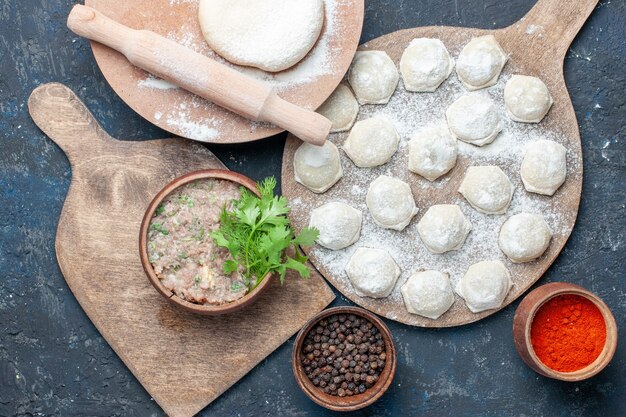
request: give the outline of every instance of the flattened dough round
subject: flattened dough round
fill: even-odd
[[[348,156],[354,163],[357,167],[373,167],[385,164],[390,160],[397,150],[400,138],[393,124],[387,119],[380,117],[373,117],[368,119],[362,120],[355,124],[343,146],[344,150]]]
[[[501,121],[496,107],[492,101],[488,98],[478,94],[464,95],[458,99],[449,106],[446,112],[446,116],[449,128],[453,135],[463,141],[478,146],[483,146],[492,142],[502,129]]]
[[[385,228],[401,231],[407,226],[418,211],[410,188],[408,184],[396,178],[390,177],[385,175],[381,175],[370,184],[366,197],[366,203],[375,223]]]
[[[415,133],[413,137],[409,142],[409,153],[408,166],[409,170],[431,181],[433,181],[450,171],[456,164],[458,153],[458,146],[456,138],[452,136],[448,128],[444,126],[437,126],[423,129]]]
[[[351,245],[359,239],[362,221],[362,212],[347,204],[340,202],[329,202],[313,210],[311,214],[309,226],[317,228],[319,232],[317,243],[329,249],[334,250],[342,249]]]
[[[526,190],[535,193],[552,196],[556,191],[565,181],[567,172],[566,163],[566,148],[560,144],[549,140],[538,140],[528,145],[521,166],[521,178]]]
[[[400,70],[406,90],[416,92],[432,92],[436,90],[442,82],[448,78],[454,66],[454,62],[450,56],[445,46],[439,39],[425,38],[417,38],[412,40],[403,53],[400,62]]]
[[[430,270],[415,273],[410,277],[402,287],[401,291],[407,311],[413,314],[417,314],[432,319],[437,319],[449,309],[454,302],[454,296],[448,274],[439,271]]]
[[[348,80],[355,93],[357,99],[360,104],[383,104],[387,103],[395,90],[399,79],[398,71],[395,65],[385,51],[357,51],[349,70]]]
[[[431,206],[418,223],[417,229],[421,239],[427,248],[431,253],[438,254],[444,253],[448,251],[460,249],[464,243],[467,236],[472,228],[471,224],[462,212],[458,205],[444,204]]]
[[[490,214],[502,214],[506,212],[512,199],[514,191],[514,187],[505,173],[498,166],[472,166],[467,169],[464,179],[460,186],[459,191],[474,208],[481,213]]]
[[[510,217],[505,221],[500,230],[498,242],[500,248],[511,261],[515,263],[529,262],[541,256],[545,251],[549,245],[552,236],[552,232],[542,216],[538,214],[534,214],[523,212]]]
[[[520,122],[535,123],[540,122],[549,110],[553,102],[547,87],[539,78],[521,75],[513,75],[506,84],[504,91],[504,99],[507,113],[512,120]]]
[[[346,269],[347,274],[355,289],[355,292],[360,296],[366,296],[374,298],[383,298],[389,296],[395,285],[401,271],[398,265],[386,250],[361,247],[357,249],[350,259]]]
[[[199,9],[199,21],[204,36],[211,49],[226,59],[236,64],[256,67],[271,72],[278,72],[293,66],[304,58],[318,39],[324,22],[324,0],[200,0]]]
[[[297,149],[294,155],[294,166],[295,180],[316,193],[323,193],[331,187],[342,177],[343,173],[338,148],[331,142],[327,140],[323,146],[317,146],[305,142]]]
[[[497,308],[501,306],[512,285],[510,274],[504,265],[499,261],[481,261],[470,266],[465,274],[458,282],[455,290],[465,301],[469,309],[474,313]]]
[[[357,117],[359,110],[359,106],[357,101],[349,87],[344,84],[339,84],[338,86],[328,99],[318,108],[317,112],[329,119],[332,123],[330,133],[346,131],[352,127]]]
[[[459,78],[466,88],[471,91],[495,85],[500,74],[507,60],[507,56],[493,35],[487,35],[474,38],[463,48],[457,59],[456,66],[456,71]]]

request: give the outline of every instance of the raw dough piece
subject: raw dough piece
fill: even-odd
[[[211,49],[226,59],[236,64],[257,67],[266,71],[277,72],[291,67],[303,59],[318,39],[324,22],[324,0],[200,0],[199,9],[199,21],[204,36]]]
[[[460,80],[467,89],[471,91],[495,85],[500,74],[507,60],[507,56],[493,35],[487,35],[472,39],[462,50],[457,60],[456,67],[456,71]]]
[[[457,293],[464,299],[469,309],[474,313],[497,308],[501,306],[512,285],[510,274],[504,265],[499,261],[481,261],[470,266],[465,274],[459,281],[455,289]]]
[[[540,122],[547,113],[553,102],[546,85],[538,78],[530,76],[518,75],[513,75],[506,84],[504,91],[504,99],[507,113],[512,120],[520,122],[535,123]]]
[[[380,117],[373,117],[368,119],[362,120],[355,124],[343,146],[344,150],[348,156],[354,163],[357,167],[373,167],[385,164],[390,160],[397,150],[400,137],[392,123],[387,119]]]
[[[483,146],[492,142],[502,129],[501,121],[497,109],[492,101],[488,98],[477,94],[462,96],[449,106],[446,112],[446,116],[449,128],[453,135],[463,141],[478,146]]]
[[[343,173],[338,148],[331,142],[327,140],[323,146],[318,146],[307,143],[303,143],[296,151],[294,155],[294,171],[296,181],[308,188],[315,193],[323,193],[338,181],[342,177]]]
[[[408,166],[409,170],[422,176],[430,181],[433,181],[450,171],[456,164],[458,152],[458,146],[456,138],[450,134],[449,128],[442,126],[437,126],[423,129],[417,132],[409,142],[409,153]]]
[[[498,166],[472,166],[467,169],[464,179],[460,186],[459,191],[476,210],[482,213],[489,214],[502,214],[506,212],[510,204],[514,191],[514,187],[505,173]]]
[[[522,181],[527,191],[552,196],[556,191],[565,181],[567,172],[566,165],[566,148],[560,144],[549,140],[542,139],[529,144],[526,150],[521,166],[521,175]]]
[[[448,274],[433,270],[426,270],[428,271],[418,272],[413,274],[402,287],[401,291],[407,311],[413,314],[417,314],[432,319],[437,319],[451,307],[454,302],[454,297]]]
[[[375,223],[385,228],[401,231],[406,227],[418,211],[410,188],[408,184],[396,178],[390,177],[385,175],[381,175],[370,184],[366,197],[366,203]]]
[[[399,79],[399,75],[394,63],[384,51],[357,51],[349,71],[348,80],[354,91],[357,99],[360,104],[383,104],[387,103],[395,90]]]
[[[443,204],[441,205],[434,205],[429,208],[417,225],[417,229],[421,239],[427,248],[431,253],[438,254],[444,253],[448,251],[460,249],[464,243],[467,236],[472,228],[471,224],[462,212],[458,205]]]
[[[386,250],[361,247],[357,249],[350,259],[346,269],[347,274],[355,289],[356,295],[377,298],[383,298],[389,296],[395,285],[401,271],[397,264],[391,256]]]
[[[500,230],[498,242],[500,248],[512,262],[516,263],[529,262],[541,256],[545,251],[549,245],[552,236],[552,232],[542,216],[538,214],[534,214],[522,212],[511,217],[503,224]]]
[[[425,38],[416,38],[411,41],[408,47],[404,51],[400,61],[400,69],[406,90],[416,92],[434,92],[438,87],[450,74],[454,66],[454,62],[450,56],[445,46],[439,39]]]
[[[358,114],[359,106],[351,90],[344,84],[339,84],[338,86],[328,99],[318,108],[317,112],[329,119],[332,123],[330,133],[346,131],[352,127]]]
[[[311,213],[309,227],[316,227],[319,231],[319,236],[316,242],[329,249],[334,250],[342,249],[351,245],[359,239],[362,221],[362,212],[342,202],[330,202],[313,210]]]

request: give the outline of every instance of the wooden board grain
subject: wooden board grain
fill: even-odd
[[[171,139],[136,142],[114,140],[101,128],[83,104],[66,86],[54,83],[38,87],[29,98],[29,111],[36,124],[65,151],[72,167],[72,179],[60,219],[55,244],[59,265],[69,286],[83,308],[102,335],[159,405],[171,416],[192,416],[216,398],[302,327],[309,319],[332,301],[335,295],[314,270],[309,281],[289,275],[283,288],[274,284],[252,306],[234,314],[217,317],[204,317],[182,311],[171,305],[153,288],[141,267],[138,248],[140,222],[151,199],[166,183],[185,172],[208,168],[223,168],[221,162],[204,147],[189,141]]]
[[[310,53],[298,65],[274,75],[263,71],[231,64],[213,52],[203,38],[198,20],[198,0],[141,0],[129,1],[107,0],[86,0],[85,4],[98,10],[107,16],[134,29],[147,29],[174,40],[193,50],[239,70],[247,74],[266,81],[275,88],[281,98],[307,109],[315,109],[324,102],[341,80],[347,69],[357,48],[363,22],[364,0],[326,0],[325,24],[319,39]],[[253,122],[220,107],[189,92],[176,88],[151,88],[149,73],[134,66],[120,53],[93,41],[92,48],[97,62],[104,76],[115,91],[126,103],[144,118],[163,129],[180,136],[211,143],[233,143],[253,141],[279,133],[281,129],[267,123]],[[206,129],[212,129],[209,136]]]
[[[536,75],[545,82],[554,100],[553,108],[539,125],[518,125],[524,141],[526,136],[557,138],[568,148],[568,175],[565,183],[553,197],[534,195],[524,190],[519,177],[520,156],[514,161],[504,164],[496,159],[492,163],[501,166],[516,187],[516,198],[532,199],[546,207],[559,226],[546,253],[535,262],[513,264],[502,255],[495,245],[498,229],[493,231],[494,247],[512,275],[514,284],[501,308],[511,303],[540,278],[562,250],[573,228],[578,210],[582,184],[582,150],[576,117],[563,78],[563,61],[569,45],[596,5],[597,0],[583,0],[575,2],[563,2],[556,0],[539,0],[535,7],[521,20],[506,28],[494,30],[442,27],[425,27],[403,30],[379,37],[361,46],[360,50],[385,50],[397,66],[404,50],[412,39],[422,37],[440,38],[454,58],[472,37],[493,34],[509,56],[509,60],[498,84],[485,93],[502,104],[501,90],[505,79],[512,74]],[[470,312],[461,298],[455,294],[455,304],[436,321],[408,313],[398,290],[411,273],[421,269],[431,269],[433,262],[427,253],[403,273],[389,299],[373,299],[356,295],[343,269],[345,265],[332,260],[319,246],[309,249],[312,262],[329,281],[346,296],[359,305],[379,314],[406,324],[425,327],[446,327],[467,324],[491,315],[500,309],[490,310],[475,314]],[[440,180],[432,184],[406,170],[406,149],[401,145],[398,153],[387,166],[373,169],[377,174],[389,173],[404,180],[410,184],[420,211],[404,232],[405,240],[396,251],[402,256],[401,252],[424,250],[416,231],[416,224],[429,207],[435,204],[460,204],[466,214],[477,216],[457,192],[467,167],[471,165],[484,165],[472,160],[471,156],[461,154],[454,169]],[[285,146],[283,162],[282,191],[294,203],[292,219],[296,225],[302,227],[308,224],[311,209],[333,200],[345,201],[362,210],[366,223],[369,216],[364,201],[351,199],[351,194],[361,195],[369,183],[356,183],[359,177],[358,170],[341,150],[344,177],[325,194],[314,194],[293,180],[293,154],[301,142],[291,135]],[[454,72],[434,94],[446,106],[467,92],[461,87]],[[449,260],[442,270],[450,271],[461,256],[454,251],[440,256],[440,264]],[[401,84],[394,95],[404,95],[410,101],[428,100],[417,93],[407,93]],[[361,106],[359,120],[384,107]],[[347,137],[347,133],[332,134],[330,140],[340,147]],[[472,262],[484,260],[478,250],[469,256]],[[457,271],[452,282],[457,281],[464,272]],[[501,223],[513,212],[499,217]],[[469,154],[482,152],[477,148],[472,148]],[[443,111],[437,117],[445,121]],[[410,136],[401,138],[406,143]]]

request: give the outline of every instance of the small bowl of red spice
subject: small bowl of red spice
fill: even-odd
[[[617,325],[609,308],[598,296],[575,284],[556,282],[537,287],[524,298],[516,311],[513,323],[513,334],[516,348],[524,362],[541,375],[564,381],[580,381],[594,376],[607,366],[613,357],[617,343]]]
[[[390,331],[378,317],[364,309],[355,307],[336,307],[321,312],[307,323],[297,335],[292,354],[292,365],[296,381],[305,394],[312,400],[323,407],[336,411],[354,411],[365,407],[373,403],[383,395],[392,382],[396,367],[396,353]]]

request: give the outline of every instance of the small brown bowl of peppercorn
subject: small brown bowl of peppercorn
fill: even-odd
[[[337,411],[354,411],[370,405],[382,396],[391,384],[396,368],[396,353],[391,334],[388,328],[378,317],[364,309],[355,307],[335,307],[322,312],[309,321],[297,335],[293,350],[292,359],[293,370],[297,383],[307,396],[322,407]]]

